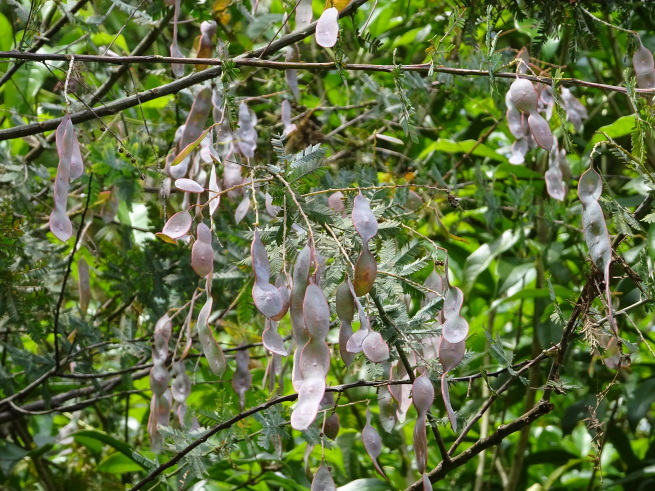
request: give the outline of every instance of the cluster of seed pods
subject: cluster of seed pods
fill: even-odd
[[[171,318],[166,314],[160,318],[156,324],[154,332],[154,343],[152,353],[153,366],[150,373],[150,383],[152,395],[148,428],[151,444],[151,450],[156,453],[161,452],[162,448],[163,440],[162,436],[158,430],[159,425],[166,426],[169,424],[172,398],[172,394],[168,387],[170,379],[170,373],[166,367],[166,363],[168,355],[168,344],[171,336],[172,326]]]
[[[633,65],[635,72],[638,87],[644,89],[651,89],[655,88],[655,64],[652,52],[645,47],[644,46],[640,38],[637,36],[639,47],[634,53],[632,59]]]
[[[612,255],[611,242],[601,207],[598,201],[602,193],[602,181],[600,176],[593,168],[589,168],[580,178],[578,188],[578,195],[583,208],[582,221],[584,236],[592,260],[599,271],[603,272],[604,278],[609,323],[615,335],[618,336],[618,331],[613,314],[611,302],[610,279],[610,266]]]
[[[282,338],[277,331],[277,322],[285,316],[290,304],[290,297],[288,287],[284,284],[277,287],[269,282],[270,278],[270,266],[266,250],[259,236],[259,232],[255,230],[251,248],[251,257],[255,280],[252,291],[252,295],[255,306],[266,318],[266,325],[262,335],[262,341],[266,349],[275,354],[286,357],[287,351]]]
[[[527,137],[525,130],[524,121],[527,114],[527,123],[529,134],[539,146],[549,151],[552,149],[553,136],[547,121],[539,114],[538,109],[539,94],[531,81],[523,78],[517,78],[510,87],[506,101],[508,107],[507,116],[510,123],[510,129],[516,138],[520,140],[519,136]],[[529,142],[525,141],[524,146]],[[521,132],[517,131],[519,127]]]
[[[317,282],[319,277],[318,271],[309,277],[302,305],[304,327],[309,338],[303,347],[298,360],[300,373],[302,380],[298,394],[298,402],[291,415],[291,424],[294,429],[303,430],[307,429],[315,419],[325,392],[326,382],[326,377],[330,367],[330,349],[326,342],[330,321],[330,309],[326,298]],[[312,250],[312,261],[317,271],[316,253]]]
[[[55,133],[56,141],[56,147],[59,158],[59,162],[55,179],[54,192],[54,207],[49,219],[49,226],[52,233],[62,241],[67,241],[72,235],[72,224],[67,214],[67,200],[71,181],[80,177],[83,172],[83,162],[79,145],[70,116],[65,114]]]

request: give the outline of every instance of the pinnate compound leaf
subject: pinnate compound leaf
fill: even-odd
[[[334,46],[337,40],[339,31],[338,18],[338,11],[334,6],[324,11],[317,22],[316,27],[316,43],[323,47],[330,48]]]

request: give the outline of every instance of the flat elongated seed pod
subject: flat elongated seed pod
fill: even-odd
[[[91,297],[90,282],[89,268],[88,264],[84,258],[80,258],[77,263],[78,269],[78,283],[79,297],[80,309],[84,317],[87,313],[89,302]]]
[[[599,174],[592,169],[588,169],[580,178],[578,188],[578,195],[580,200],[583,205],[594,201],[598,201],[602,193],[602,181]]]
[[[324,339],[328,332],[330,315],[329,306],[325,297],[320,287],[314,283],[310,283],[306,290],[303,306],[303,315],[305,325],[311,337],[315,338]]]
[[[444,295],[443,314],[446,319],[453,316],[458,315],[463,305],[463,293],[460,288],[454,287],[449,287],[446,291]]]
[[[346,350],[351,353],[355,354],[361,352],[363,349],[363,343],[366,338],[371,331],[367,328],[360,328],[360,329],[350,336],[347,342],[346,346]]]
[[[340,284],[336,291],[336,312],[340,320],[345,321],[351,321],[355,312],[355,303],[348,284],[345,280],[344,282]]]
[[[547,121],[537,112],[533,111],[528,118],[528,122],[533,138],[539,146],[549,151],[553,148],[553,136]]]
[[[374,284],[377,274],[377,265],[374,255],[366,248],[365,248],[358,259],[355,266],[353,283],[356,295],[359,296],[363,296],[370,292]]]
[[[443,325],[443,337],[452,343],[457,343],[465,340],[469,330],[468,322],[465,319],[458,315],[459,316],[452,317],[446,320]]]
[[[336,491],[336,487],[334,481],[330,472],[323,464],[318,469],[315,475],[311,485],[311,491]]]
[[[371,361],[375,363],[379,363],[385,361],[389,358],[389,348],[379,332],[371,330],[362,343],[362,349],[366,357]]]
[[[365,244],[378,233],[378,224],[374,214],[372,213],[368,199],[360,193],[355,197],[352,215],[353,225]]]
[[[347,344],[349,340],[353,335],[353,331],[351,323],[346,321],[341,321],[339,333],[339,350],[343,361],[348,368],[351,365],[355,357],[355,353],[351,352],[347,350]]]
[[[316,27],[316,43],[323,47],[333,47],[336,43],[339,31],[338,18],[338,11],[334,6],[324,11],[317,22]]]
[[[377,459],[381,453],[382,445],[381,439],[377,431],[370,423],[371,419],[371,414],[367,410],[366,423],[362,431],[362,440],[365,448],[372,460],[376,470],[381,475],[387,479],[387,476],[378,464]]]
[[[208,226],[201,222],[197,227],[197,239],[192,247],[191,262],[192,267],[197,274],[202,277],[206,276],[213,271],[214,254],[212,244],[211,231]]]
[[[439,361],[441,362],[443,369],[443,373],[448,372],[454,368],[463,360],[465,353],[465,342],[453,343],[448,342],[445,338],[441,337],[439,341],[439,345],[438,349],[439,353]]]
[[[204,354],[213,373],[220,378],[226,369],[226,363],[224,355],[220,347],[214,337],[208,324],[208,320],[211,310],[213,302],[210,296],[201,310],[198,317],[197,326],[198,337],[202,346]]]
[[[273,285],[266,282],[256,281],[252,290],[252,295],[254,303],[257,308],[265,317],[270,318],[279,314],[283,307],[283,300],[277,288]]]
[[[639,88],[646,89],[650,89],[655,88],[655,70],[654,70],[642,75],[637,75],[637,84]]]
[[[422,475],[422,477],[423,491],[433,491],[433,486],[430,480],[428,475],[424,472]]]
[[[328,200],[328,207],[335,211],[335,212],[341,216],[345,216],[345,206],[343,201],[344,199],[344,195],[340,190],[329,195]]]
[[[427,413],[433,403],[435,395],[434,388],[431,382],[427,376],[421,375],[415,379],[412,385],[412,395],[413,403],[419,413]]]
[[[290,315],[292,326],[292,334],[297,347],[294,353],[294,360],[292,372],[292,383],[295,390],[299,392],[302,382],[302,377],[299,362],[302,349],[309,339],[309,334],[306,330],[303,315],[303,306],[306,289],[308,285],[309,270],[311,261],[311,249],[307,244],[299,253],[294,266],[293,275],[293,283],[290,296]]]
[[[162,233],[172,239],[177,239],[187,234],[191,228],[193,221],[193,219],[188,211],[184,210],[177,213],[170,217],[162,229]]]
[[[272,317],[272,321],[280,321],[286,314],[289,308],[290,300],[290,295],[288,287],[286,285],[282,285],[277,287],[279,293],[282,300],[282,308],[280,312],[276,315]]]
[[[255,228],[253,239],[251,246],[251,256],[253,271],[255,276],[255,280],[268,283],[270,279],[270,265],[266,250],[260,238],[258,230]]]
[[[651,72],[655,69],[655,65],[653,55],[651,51],[644,47],[640,39],[639,40],[639,45],[638,49],[634,53],[632,59],[634,69],[637,76],[644,75]]]
[[[515,107],[521,111],[528,113],[531,113],[537,109],[538,96],[532,82],[526,79],[517,78],[511,85],[509,91],[511,100]]]
[[[245,218],[250,208],[250,198],[248,193],[244,193],[242,200],[235,211],[235,221],[237,224]]]
[[[212,164],[212,168],[211,168],[208,186],[209,191],[208,196],[210,218],[214,214],[218,207],[220,203],[220,188],[217,177],[215,164]]]
[[[521,138],[525,136],[522,119],[522,115],[520,111],[514,107],[506,110],[506,117],[510,131],[515,138]]]
[[[296,22],[295,27],[295,31],[300,30],[305,28],[311,23],[313,14],[312,5],[312,0],[299,0],[296,8],[295,19]]]
[[[265,329],[262,334],[262,342],[265,348],[272,353],[278,354],[282,356],[287,356],[287,351],[284,344],[284,341],[277,331],[277,323],[267,319]]]
[[[397,420],[396,415],[397,403],[394,399],[388,387],[384,386],[381,386],[378,391],[378,403],[380,424],[386,432],[391,432],[393,429]]]
[[[70,183],[71,163],[73,156],[73,140],[72,125],[68,126],[69,118],[62,120],[56,131],[56,144],[59,157],[59,162],[55,178],[54,191],[54,204],[53,211],[49,218],[49,226],[52,233],[59,239],[65,242],[72,236],[72,224],[66,212],[69,187]]]
[[[183,362],[177,362],[173,364],[173,372],[175,373],[175,377],[171,385],[171,393],[174,400],[179,403],[184,403],[189,395],[191,390],[191,383],[186,371],[185,366]]]
[[[206,190],[202,186],[195,181],[191,179],[185,178],[180,178],[175,180],[175,187],[182,191],[199,194],[204,192]]]
[[[231,382],[233,388],[239,397],[239,401],[240,409],[243,410],[245,406],[245,393],[250,389],[252,382],[252,377],[249,368],[250,357],[247,349],[241,349],[235,354],[236,369]]]
[[[206,124],[212,105],[211,101],[212,95],[211,88],[205,87],[197,94],[186,120],[184,129],[182,133],[178,147],[181,150],[198,139],[201,135]]]

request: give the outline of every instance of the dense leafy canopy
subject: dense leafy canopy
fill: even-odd
[[[655,5],[645,1],[355,0],[140,0],[10,0],[0,7],[0,483],[9,489],[170,488],[279,490],[494,489],[650,489],[655,484],[653,300],[655,252],[655,132],[651,89],[655,89]]]

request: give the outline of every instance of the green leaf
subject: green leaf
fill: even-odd
[[[112,447],[122,454],[124,455],[134,462],[136,462],[133,458],[133,451],[130,446],[105,433],[93,430],[84,430],[76,432],[72,435],[74,439],[78,437],[84,437],[96,440]],[[137,463],[137,465],[141,466]]]
[[[96,470],[103,472],[107,472],[115,474],[121,474],[129,472],[138,472],[145,469],[133,459],[119,452],[115,452],[100,462],[96,468]]]
[[[510,230],[505,230],[500,237],[489,243],[483,244],[465,260],[463,279],[464,281],[465,293],[471,290],[479,274],[488,268],[494,258],[511,248],[519,239],[521,233]]]

